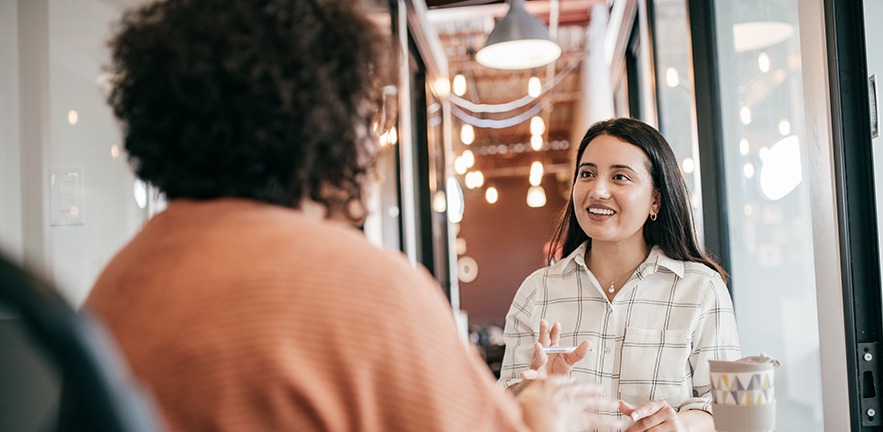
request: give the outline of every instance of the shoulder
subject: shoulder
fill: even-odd
[[[717,305],[729,305],[732,303],[729,292],[726,285],[718,272],[701,263],[693,262],[684,262],[684,281],[687,286],[695,287],[698,292],[698,297],[703,303]]]
[[[522,288],[540,286],[550,280],[558,280],[565,279],[572,276],[578,269],[577,265],[571,260],[566,258],[550,265],[535,270],[527,276],[522,284]]]

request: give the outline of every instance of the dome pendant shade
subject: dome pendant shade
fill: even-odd
[[[503,19],[499,21],[489,35],[484,47],[476,53],[476,61],[483,66],[498,69],[513,70],[530,69],[548,64],[556,60],[561,55],[561,49],[558,44],[552,41],[548,31],[541,21],[527,12],[524,8],[524,0],[511,0],[509,10]]]

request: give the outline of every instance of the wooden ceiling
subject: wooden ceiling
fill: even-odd
[[[515,123],[507,128],[475,127],[475,142],[469,147],[477,157],[474,169],[482,170],[486,178],[508,175],[526,175],[532,161],[541,159],[548,168],[569,166],[573,145],[569,143],[574,133],[572,128],[575,111],[584,96],[582,85],[582,62],[586,53],[586,33],[592,7],[598,4],[607,4],[607,0],[558,0],[557,5],[547,0],[527,0],[525,4],[528,11],[546,24],[553,38],[562,48],[562,56],[550,65],[528,70],[510,71],[487,68],[475,62],[475,52],[482,47],[495,22],[505,15],[508,5],[501,1],[471,0],[427,0],[428,11],[427,18],[436,31],[445,51],[451,76],[461,74],[466,77],[467,91],[461,98],[474,104],[486,104],[495,108],[516,107],[498,112],[483,112],[470,110],[468,104],[453,103],[455,151],[466,149],[459,141],[459,132],[462,124],[492,123],[496,125]],[[530,150],[530,110],[545,120],[544,149],[538,152]],[[514,102],[527,96],[528,82],[532,76],[539,77],[546,91],[536,99],[520,106]]]

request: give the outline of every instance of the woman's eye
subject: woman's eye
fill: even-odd
[[[615,174],[613,178],[616,180],[625,181],[629,181],[630,179],[629,177],[623,174]]]
[[[594,174],[588,171],[582,171],[579,173],[579,177],[582,178],[588,178],[592,176]]]

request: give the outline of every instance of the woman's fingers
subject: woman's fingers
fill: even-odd
[[[569,365],[575,365],[579,361],[586,357],[591,350],[591,343],[587,340],[583,340],[576,348],[573,352],[562,354]]]
[[[550,346],[558,346],[559,342],[561,330],[561,323],[556,321],[551,327],[550,334]]]
[[[662,425],[667,425],[666,430],[681,430],[682,426],[680,423],[675,410],[666,402],[661,400],[655,400],[634,409],[629,405],[621,402],[620,408],[622,413],[630,417],[634,423],[626,432],[640,432],[654,430]]]
[[[537,371],[532,369],[528,369],[528,370],[523,371],[518,375],[524,380],[533,380],[538,379],[539,375]]]
[[[538,342],[544,346],[550,346],[551,342],[550,335],[550,329],[548,323],[545,319],[541,319],[539,325],[539,333]]]
[[[543,345],[540,343],[536,343],[534,347],[534,352],[531,363],[530,368],[534,370],[538,370],[544,367],[548,360],[548,356],[543,349]]]

